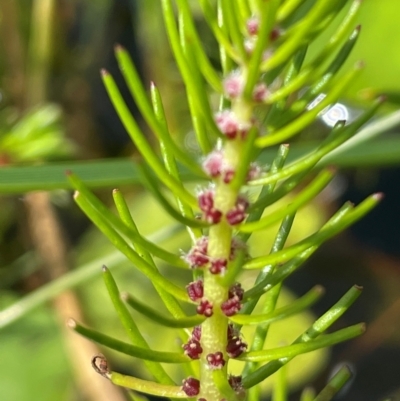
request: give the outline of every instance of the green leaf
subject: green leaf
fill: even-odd
[[[140,236],[139,232],[135,223],[133,220],[125,200],[119,191],[113,190],[113,197],[118,211],[122,219],[127,226],[133,230],[136,234]],[[184,312],[179,304],[173,296],[167,292],[165,292],[163,288],[154,283],[155,288],[159,294],[167,308],[171,313],[174,317],[178,317],[185,316]],[[153,260],[151,253],[143,246],[136,243],[135,248],[145,261],[151,265],[155,271],[157,268]]]
[[[0,312],[0,330],[24,317],[37,308],[57,296],[64,291],[83,285],[93,279],[99,272],[99,266],[105,264],[110,268],[115,269],[127,264],[127,260],[125,256],[118,251],[105,256],[102,256],[78,267],[55,280],[43,285],[39,288],[23,297],[10,306]],[[174,230],[169,229],[165,231],[161,230],[153,235],[150,239],[156,242],[160,242],[174,235]]]
[[[119,250],[133,263],[135,267],[148,277],[150,280],[163,288],[172,295],[179,299],[191,303],[185,291],[178,286],[174,284],[164,277],[143,259],[128,244],[98,212],[98,211],[93,208],[91,204],[78,193],[73,197],[78,205],[92,221],[103,233],[111,242]]]
[[[273,254],[253,259],[248,262],[244,265],[244,269],[250,269],[261,268],[266,265],[270,264],[281,263],[288,260],[306,250],[313,247],[321,244],[329,238],[330,238],[360,219],[380,202],[382,198],[382,194],[374,194],[367,198],[355,208],[347,213],[339,220],[332,224],[327,224],[316,233],[308,237],[294,245]]]
[[[180,353],[166,352],[155,351],[148,348],[144,348],[132,345],[113,338],[91,329],[85,327],[70,319],[68,322],[68,326],[76,332],[89,339],[107,347],[133,357],[148,361],[162,363],[187,363],[191,362],[191,359],[185,355]]]
[[[260,219],[260,220],[248,223],[245,223],[238,227],[239,231],[244,232],[253,232],[257,230],[263,229],[280,220],[286,215],[289,215],[295,212],[320,193],[325,186],[333,179],[335,170],[330,169],[322,171],[308,186],[291,200],[291,203],[284,208]]]
[[[280,320],[301,312],[311,306],[320,299],[324,292],[324,288],[320,286],[316,286],[303,296],[298,299],[290,304],[280,308],[276,309],[272,312],[265,314],[238,314],[228,318],[234,323],[241,325],[269,324],[275,321]]]
[[[118,231],[131,240],[135,247],[141,247],[149,252],[153,255],[177,267],[187,269],[187,266],[180,257],[163,249],[150,241],[141,236],[133,222],[127,209],[127,205],[125,203],[124,214],[125,222],[120,219],[111,212],[86,186],[75,174],[68,172],[67,176],[74,189],[80,192],[91,205],[110,224]],[[123,201],[120,197],[118,205],[121,210]],[[118,197],[118,191],[114,194]]]
[[[134,309],[153,321],[167,327],[178,328],[187,328],[196,326],[201,324],[205,319],[205,317],[201,315],[187,316],[175,319],[166,317],[165,314],[159,312],[150,307],[131,296],[131,294],[125,293],[121,295],[125,302]]]
[[[316,105],[308,110],[303,114],[292,122],[289,123],[283,127],[275,131],[272,131],[267,135],[260,138],[256,141],[256,145],[261,148],[280,143],[289,139],[298,133],[307,126],[314,122],[320,112],[333,103],[337,101],[342,93],[344,92],[360,71],[362,66],[359,63],[354,69],[338,80],[328,93],[327,96]]]
[[[131,59],[129,54],[123,47],[118,45],[115,50],[116,57],[118,61],[120,69],[123,75],[129,89],[143,117],[159,141],[162,141],[164,146],[168,147],[175,156],[180,161],[191,171],[195,174],[200,176],[204,176],[203,172],[199,167],[181,148],[176,145],[168,131],[168,128],[166,122],[161,122],[159,118],[162,105],[161,99],[158,93],[158,108],[154,111],[142,84],[138,73]],[[152,98],[155,88],[154,83],[152,83],[151,88]]]
[[[177,221],[189,227],[194,228],[205,228],[211,225],[205,221],[193,218],[189,218],[182,215],[179,211],[174,208],[161,191],[158,187],[158,183],[156,179],[152,176],[147,167],[140,164],[139,163],[138,167],[141,172],[143,176],[143,181],[146,187],[152,194],[159,203],[168,214]]]
[[[183,185],[168,173],[162,164],[159,158],[152,148],[150,144],[145,137],[138,126],[118,89],[114,80],[108,72],[103,70],[102,73],[102,78],[108,94],[113,105],[128,133],[143,157],[159,178],[165,185],[180,196],[182,200],[195,207],[196,201],[195,197],[186,190]]]
[[[130,376],[123,375],[116,372],[111,372],[110,375],[111,382],[116,385],[134,390],[139,392],[143,392],[150,395],[172,398],[187,398],[187,396],[183,391],[181,386],[169,386],[163,385],[159,383],[147,381]]]
[[[314,399],[314,401],[329,401],[339,392],[352,376],[352,373],[349,368],[345,365],[346,366],[341,367],[329,381],[327,385],[323,389]]]
[[[323,336],[319,336],[317,339],[303,343],[298,343],[273,349],[258,351],[244,353],[238,357],[239,360],[257,362],[264,362],[284,358],[289,358],[291,359],[301,354],[310,352],[321,348],[325,348],[361,335],[365,332],[365,324],[361,323]]]
[[[361,294],[361,287],[354,286],[334,305],[329,310],[313,323],[313,325],[309,328],[300,336],[295,340],[293,344],[303,343],[307,343],[316,338],[322,333],[326,331],[335,321],[342,316]],[[264,365],[255,371],[242,378],[242,383],[245,388],[250,388],[264,380],[275,372],[292,359],[291,357],[284,357],[270,362]],[[358,330],[364,329],[360,324]]]

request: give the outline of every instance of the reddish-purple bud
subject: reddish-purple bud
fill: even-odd
[[[236,98],[240,96],[243,90],[243,84],[244,84],[242,76],[241,76],[239,71],[234,71],[234,72],[227,76],[224,80],[223,84],[224,92],[227,96],[228,97],[232,99]]]
[[[209,260],[208,256],[203,254],[200,252],[193,250],[191,250],[188,254],[184,256],[184,259],[189,265],[192,269],[204,267],[207,263],[208,264]]]
[[[228,381],[232,389],[236,392],[238,392],[242,390],[243,388],[242,381],[242,377],[240,376],[229,375]]]
[[[189,265],[193,269],[199,268],[203,267],[209,263],[209,258],[207,255],[208,237],[203,236],[195,243],[187,254],[182,257]]]
[[[234,177],[235,173],[236,172],[232,169],[227,169],[224,171],[223,178],[223,182],[226,184],[230,183]]]
[[[248,19],[246,25],[248,33],[253,36],[258,34],[259,24],[259,19],[255,17],[250,17],[252,18]]]
[[[241,223],[246,217],[246,211],[249,205],[249,204],[248,200],[244,197],[245,196],[239,195],[234,208],[227,212],[226,217],[226,219],[230,225],[236,225]]]
[[[196,246],[199,252],[204,253],[202,254],[207,254],[208,244],[208,240],[209,240],[207,236],[201,236],[196,242]]]
[[[221,304],[221,309],[224,314],[229,317],[234,315],[239,312],[241,308],[241,304],[239,298],[236,296],[225,301]]]
[[[262,102],[266,100],[270,92],[268,91],[267,87],[264,83],[260,83],[256,85],[253,91],[253,100],[257,102]]]
[[[238,301],[242,301],[244,293],[244,289],[242,288],[240,283],[237,282],[233,284],[229,289],[228,295],[229,299],[236,297],[240,300]]]
[[[222,134],[224,134],[227,138],[231,139],[235,139],[239,133],[242,139],[244,138],[251,127],[251,124],[247,122],[243,122],[239,121],[235,113],[229,110],[224,110],[218,113],[217,112],[215,119],[216,123]]]
[[[219,210],[215,208],[214,208],[210,210],[206,212],[205,211],[203,216],[205,221],[211,224],[218,224],[221,220],[222,216],[222,212]]]
[[[210,153],[207,156],[204,160],[202,164],[203,169],[206,174],[213,178],[217,177],[220,175],[224,168],[224,163],[223,152],[219,150],[215,150]]]
[[[281,34],[281,30],[279,28],[275,27],[270,33],[270,39],[272,42],[278,39]]]
[[[193,301],[198,301],[202,298],[204,293],[203,282],[202,280],[198,280],[187,284],[186,289],[190,299]]]
[[[208,189],[198,194],[198,203],[200,208],[203,212],[203,217],[208,223],[212,224],[216,224],[220,222],[223,213],[214,207],[214,190]]]
[[[227,222],[231,225],[235,225],[242,223],[246,217],[246,215],[242,210],[238,210],[236,206],[235,208],[234,208],[227,212],[226,217]]]
[[[216,123],[222,134],[226,135],[226,137],[230,139],[234,139],[240,129],[238,120],[233,112],[228,110],[220,111],[216,116]]]
[[[211,265],[209,269],[209,271],[213,274],[220,274],[225,272],[227,265],[227,260],[222,258],[218,258],[220,259],[215,259],[211,261]]]
[[[182,389],[188,397],[193,397],[199,394],[200,392],[200,381],[192,377],[188,377],[187,379],[183,380],[182,385]]]
[[[214,205],[214,191],[210,189],[208,189],[199,193],[198,198],[198,203],[199,207],[203,212],[207,212],[213,209]]]
[[[227,345],[226,350],[227,353],[230,358],[236,358],[246,351],[247,347],[247,344],[241,340],[241,338],[237,336],[234,336],[229,340]]]
[[[198,341],[200,341],[201,337],[201,326],[195,326],[192,331],[192,338]]]
[[[185,344],[183,344],[184,353],[192,359],[199,359],[201,354],[203,350],[201,346],[199,341],[193,338],[192,338]]]
[[[205,316],[208,317],[212,316],[213,312],[213,305],[207,300],[202,300],[198,306],[197,307],[197,313]]]
[[[225,361],[223,357],[223,353],[221,352],[215,352],[217,353],[212,353],[208,354],[206,358],[209,365],[211,369],[223,369],[221,368],[225,365]]]

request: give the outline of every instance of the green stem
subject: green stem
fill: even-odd
[[[151,395],[162,397],[175,398],[187,398],[187,396],[182,389],[182,387],[178,386],[163,385],[155,382],[152,382],[125,375],[115,372],[111,372],[109,376],[112,383],[122,387],[128,388],[136,391],[145,393]]]

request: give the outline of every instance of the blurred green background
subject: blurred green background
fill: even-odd
[[[124,88],[113,54],[114,43],[120,43],[130,51],[145,81],[154,80],[162,91],[171,128],[190,150],[194,153],[183,87],[169,52],[157,0],[78,0],[62,1],[40,0],[0,0],[0,169],[15,165],[37,165],[53,161],[75,160],[79,161],[128,156],[134,151],[124,130],[109,102],[99,76],[99,68],[106,67],[116,78],[120,86]],[[90,357],[96,350],[66,329],[64,323],[67,317],[72,315],[109,334],[125,339],[100,280],[100,266],[104,263],[115,270],[117,281],[142,298],[152,300],[151,284],[140,278],[87,221],[74,205],[68,191],[59,190],[49,193],[4,195],[0,197],[0,310],[22,299],[20,306],[32,310],[19,320],[1,329],[10,316],[0,313],[0,399],[6,401],[120,400],[129,399],[123,391],[112,387],[90,369]],[[314,353],[296,361],[289,371],[295,401],[299,387],[312,384],[321,389],[334,364],[346,361],[352,364],[358,374],[342,400],[379,401],[389,394],[399,393],[398,368],[400,345],[397,327],[400,323],[400,238],[399,233],[400,171],[396,166],[386,169],[376,166],[343,171],[329,191],[302,212],[297,219],[292,241],[314,231],[345,198],[358,202],[364,195],[382,189],[388,198],[379,209],[352,230],[324,247],[301,273],[290,279],[281,303],[302,294],[319,282],[328,289],[325,299],[313,312],[317,314],[327,308],[354,283],[365,285],[365,295],[340,324],[368,321],[370,329],[363,338],[336,348],[330,357],[327,352]],[[359,60],[366,62],[366,68],[358,81],[350,88],[344,101],[356,109],[366,105],[360,89],[371,88],[376,92],[400,92],[399,14],[400,2],[393,0],[365,0],[359,18],[363,33],[346,67]],[[163,246],[175,251],[188,248],[188,240],[137,185],[123,187],[130,200],[134,217],[143,233],[157,235]],[[271,343],[291,340],[310,322],[311,314],[304,314],[285,324],[275,325]],[[162,349],[167,338],[172,347],[179,347],[172,333],[161,333],[145,321],[140,322],[155,349]],[[107,351],[116,370],[144,375],[141,366],[129,359]],[[255,253],[265,251],[274,230],[254,238],[252,245]],[[218,57],[199,14],[197,23],[211,57]],[[105,202],[110,203],[110,187],[96,192]],[[40,296],[47,297],[52,292],[65,295],[43,304]],[[326,35],[317,42],[311,53],[323,45]],[[395,109],[397,103],[390,103],[385,112]],[[73,285],[75,293],[61,291]],[[171,271],[184,283],[186,278]],[[56,235],[50,230],[56,223]],[[52,282],[60,283],[53,287],[47,285]]]

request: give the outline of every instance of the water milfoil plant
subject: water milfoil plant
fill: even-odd
[[[126,50],[120,46],[116,46],[116,56],[128,87],[159,146],[157,150],[150,144],[132,116],[111,75],[102,70],[102,77],[112,103],[141,156],[138,166],[145,186],[176,221],[185,226],[192,243],[191,249],[173,253],[146,239],[139,231],[119,189],[113,192],[118,217],[98,200],[72,172],[68,176],[76,191],[75,200],[84,212],[139,271],[150,279],[169,313],[165,314],[127,293],[121,293],[108,268],[102,268],[105,285],[130,341],[126,343],[83,326],[73,320],[68,323],[77,332],[103,345],[142,360],[155,381],[148,381],[111,371],[105,356],[95,356],[92,362],[95,370],[118,385],[145,393],[172,398],[195,398],[201,401],[259,400],[261,383],[298,355],[351,339],[363,333],[365,325],[357,324],[326,335],[328,328],[347,310],[360,294],[361,288],[354,286],[290,345],[269,349],[264,347],[270,324],[305,310],[320,298],[324,290],[318,285],[289,305],[277,308],[277,301],[285,278],[292,274],[327,240],[358,220],[379,202],[381,195],[376,193],[356,206],[347,202],[315,233],[289,246],[285,246],[297,211],[316,197],[330,182],[336,173],[333,167],[322,168],[324,159],[355,134],[373,115],[381,103],[380,99],[354,122],[337,121],[329,134],[307,155],[288,163],[289,142],[337,100],[361,70],[360,63],[338,78],[337,74],[357,40],[361,29],[354,26],[360,0],[349,3],[343,0],[304,2],[296,0],[198,1],[205,19],[219,47],[220,65],[217,70],[207,56],[196,29],[188,0],[160,0],[170,45],[185,86],[188,108],[201,155],[193,156],[177,144],[169,129],[161,95],[155,83],[151,83],[148,95]],[[183,348],[174,352],[152,350],[127,308],[132,308],[162,326],[175,328]],[[279,223],[279,227],[270,253],[253,258],[247,243],[252,234]],[[337,17],[344,7],[348,11],[324,47],[311,57],[306,57],[309,46]],[[175,268],[192,270],[192,280],[183,288],[161,273],[156,262],[162,260]],[[343,367],[315,400],[329,400],[350,375],[348,369]],[[163,363],[182,364],[182,383],[176,383],[163,367]],[[260,271],[253,285],[247,289],[240,281],[247,269]],[[243,361],[242,375],[233,375],[230,368],[231,359]],[[256,326],[253,339],[243,338],[240,329],[245,325]],[[188,189],[183,178],[194,177],[200,185],[194,194]],[[276,155],[266,164],[260,161],[266,148],[276,149]],[[187,314],[185,304],[192,305],[192,314]],[[305,391],[304,400],[313,400],[313,396]],[[257,304],[261,313],[253,313]]]

